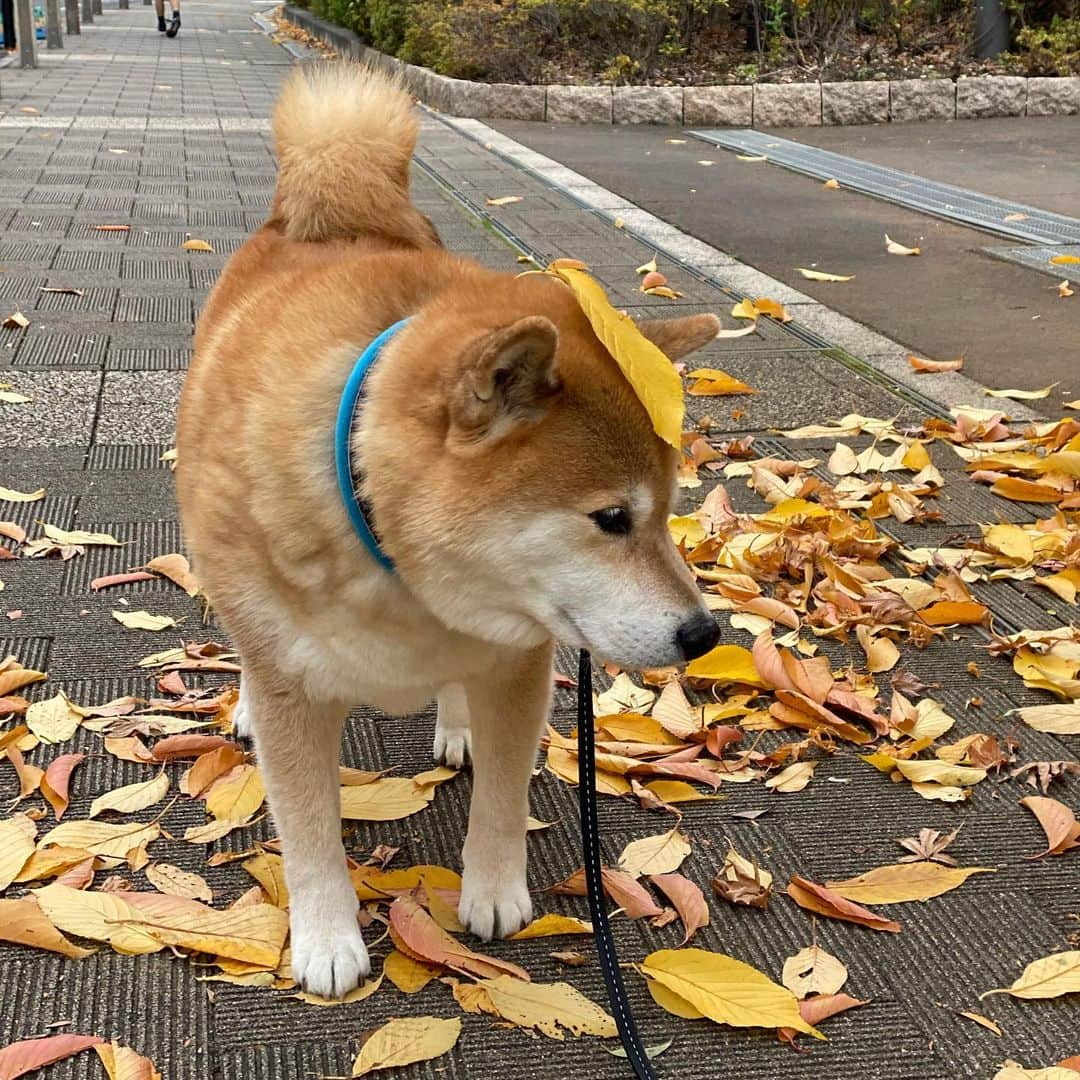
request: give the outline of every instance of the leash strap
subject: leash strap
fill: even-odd
[[[608,919],[603,891],[595,783],[595,742],[591,660],[588,651],[580,650],[577,699],[578,705],[579,800],[585,874],[590,912],[601,969],[617,1029],[628,1059],[638,1080],[658,1080],[646,1054],[629,1005]]]

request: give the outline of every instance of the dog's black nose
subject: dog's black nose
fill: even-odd
[[[676,634],[676,641],[685,660],[690,661],[706,653],[716,645],[720,636],[720,628],[710,614],[698,613],[680,625]]]

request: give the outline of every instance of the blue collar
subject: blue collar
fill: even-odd
[[[336,473],[340,492],[348,515],[363,545],[375,561],[390,573],[394,573],[394,564],[381,548],[370,524],[371,506],[359,495],[358,490],[362,483],[362,470],[354,468],[352,453],[352,433],[361,408],[365,381],[385,345],[410,320],[404,319],[397,322],[381,333],[367,346],[357,360],[345,386],[339,406],[336,423],[334,444]]]

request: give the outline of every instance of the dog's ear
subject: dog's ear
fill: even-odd
[[[643,335],[660,349],[670,359],[675,361],[705,346],[716,338],[721,328],[720,320],[713,314],[699,314],[669,319],[647,320],[638,323],[638,328]]]
[[[540,418],[561,386],[555,363],[558,335],[555,325],[543,316],[529,316],[487,334],[470,344],[456,384],[451,390],[449,442],[460,450],[499,439],[520,425],[534,422]]]

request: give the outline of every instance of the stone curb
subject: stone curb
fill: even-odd
[[[1072,115],[1080,112],[1080,77],[1043,78],[1010,76],[981,76],[968,78],[824,83],[729,85],[693,87],[609,86],[485,84],[447,77],[393,58],[364,44],[354,33],[317,18],[305,9],[285,4],[284,16],[343,54],[385,70],[401,70],[409,89],[425,103],[451,116],[575,123],[649,123],[685,126],[777,127],[839,125],[1013,116]]]

